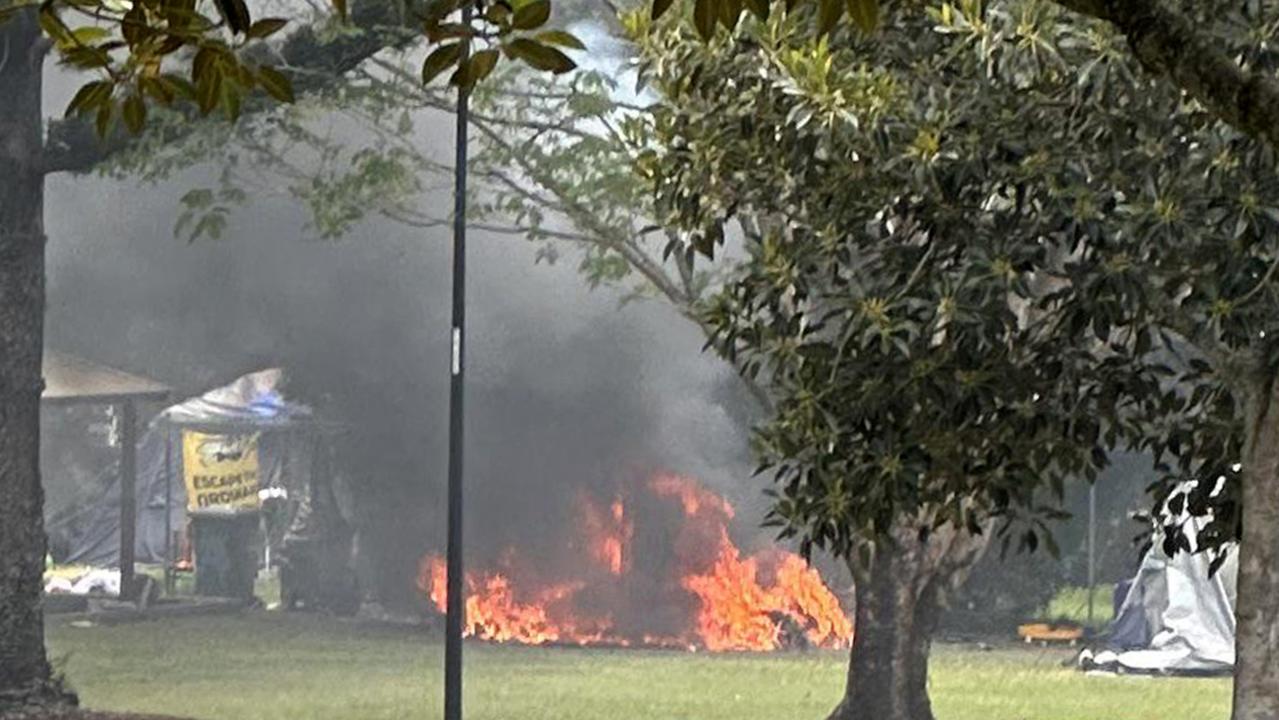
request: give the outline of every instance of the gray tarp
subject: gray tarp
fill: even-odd
[[[311,411],[306,406],[286,401],[279,392],[283,374],[278,370],[267,370],[247,375],[226,386],[168,408],[151,421],[139,440],[137,459],[137,524],[135,553],[138,562],[160,562],[164,561],[166,489],[170,490],[170,526],[174,531],[185,527],[186,495],[181,473],[181,430],[185,427],[211,432],[261,433],[259,444],[262,487],[293,486],[290,475],[305,483],[314,439],[312,434],[298,431],[310,421]],[[119,563],[119,464],[105,469],[101,479],[103,490],[71,540],[67,562],[113,567]],[[51,533],[70,531],[55,525],[50,528]]]
[[[1147,554],[1110,629],[1107,649],[1096,653],[1086,652],[1081,664],[1086,668],[1125,672],[1185,674],[1229,673],[1234,666],[1235,606],[1235,586],[1237,575],[1237,554],[1233,551],[1215,575],[1209,573],[1210,558],[1206,553],[1180,552],[1171,558],[1163,552],[1161,538],[1157,537]],[[1182,518],[1187,536],[1194,549],[1197,532],[1203,521],[1192,518]]]

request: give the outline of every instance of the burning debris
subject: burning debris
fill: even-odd
[[[852,624],[820,574],[797,555],[774,548],[745,557],[727,532],[735,511],[724,498],[686,477],[663,473],[603,504],[582,493],[577,498],[579,523],[564,545],[576,558],[569,568],[547,573],[507,548],[493,568],[467,572],[465,634],[486,640],[527,644],[636,645],[721,651],[763,651],[800,647],[845,648],[852,638]],[[446,564],[437,554],[422,558],[418,584],[439,611],[446,608]]]

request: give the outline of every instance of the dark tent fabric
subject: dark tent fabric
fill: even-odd
[[[181,434],[184,427],[209,432],[259,433],[260,486],[293,488],[307,481],[315,437],[308,431],[311,412],[306,406],[286,401],[278,391],[283,377],[279,370],[267,370],[242,377],[231,384],[170,407],[153,419],[139,440],[137,458],[137,522],[135,551],[138,563],[161,563],[165,559],[166,494],[171,492],[169,527],[176,531],[184,526],[186,515],[186,494],[181,472]],[[103,493],[94,501],[88,516],[75,528],[53,525],[50,534],[75,533],[67,539],[70,552],[60,561],[104,567],[119,564],[119,463],[106,469],[101,479]]]

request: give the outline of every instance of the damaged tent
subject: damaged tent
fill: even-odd
[[[1164,550],[1158,531],[1152,546],[1143,559],[1107,635],[1107,645],[1099,651],[1085,650],[1080,657],[1081,669],[1138,674],[1207,675],[1228,674],[1232,671],[1235,657],[1235,598],[1237,571],[1237,554],[1232,550],[1216,573],[1210,573],[1210,554],[1182,551],[1170,557]],[[1197,549],[1197,537],[1206,519],[1184,516],[1179,518],[1192,549]]]
[[[307,406],[283,397],[284,373],[279,369],[270,369],[243,376],[232,383],[162,410],[148,425],[137,444],[135,557],[138,562],[172,566],[178,549],[174,536],[184,531],[191,517],[258,510],[262,492],[282,488],[287,494],[288,527],[281,554],[282,564],[305,565],[311,570],[337,565],[345,586],[351,534],[339,509],[326,433]],[[117,509],[121,490],[119,465],[106,468],[101,479],[102,491],[88,516],[75,527],[50,526],[50,533],[64,533],[69,553],[58,561],[100,567],[119,566],[120,514]],[[318,561],[313,557],[317,544],[332,561]],[[196,546],[196,563],[200,563],[200,548]]]

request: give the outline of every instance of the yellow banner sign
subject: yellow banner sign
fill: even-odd
[[[258,451],[259,434],[239,435],[216,435],[190,431],[183,431],[183,471],[190,511],[214,509],[257,509],[259,505],[260,469]]]

